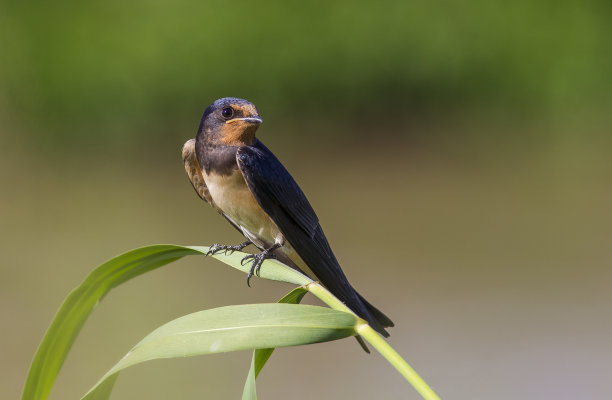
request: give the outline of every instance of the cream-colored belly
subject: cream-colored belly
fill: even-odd
[[[240,228],[244,235],[248,239],[261,249],[267,249],[277,242],[283,246],[275,252],[279,252],[286,257],[280,257],[282,261],[292,264],[310,277],[315,279],[315,276],[283,236],[278,227],[264,211],[258,203],[249,189],[240,170],[235,170],[229,177],[212,173],[208,175],[204,173],[204,178],[215,207]]]
[[[276,225],[259,205],[246,184],[244,178],[239,170],[235,170],[230,176],[225,176],[212,173],[204,176],[206,183],[215,206],[228,218],[233,222],[240,227],[246,237],[260,247],[264,248],[268,247],[277,242],[282,244],[284,240],[280,231]]]

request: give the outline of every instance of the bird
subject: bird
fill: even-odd
[[[215,101],[204,110],[195,138],[187,141],[182,148],[182,156],[187,174],[192,185],[199,197],[207,202],[248,240],[237,245],[211,245],[208,254],[239,251],[251,244],[258,248],[261,253],[248,255],[243,258],[243,263],[252,262],[247,279],[247,285],[253,274],[257,275],[265,258],[273,258],[317,280],[357,315],[368,322],[371,327],[385,337],[390,336],[385,328],[394,326],[393,321],[362,297],[349,282],[339,264],[320,225],[318,217],[300,187],[280,161],[255,135],[263,121],[256,106],[250,102],[241,98],[226,97]]]

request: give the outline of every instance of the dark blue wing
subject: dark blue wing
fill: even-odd
[[[351,286],[340,267],[319,224],[317,216],[302,191],[286,169],[268,148],[258,141],[252,146],[241,147],[237,154],[237,162],[248,186],[259,204],[277,225],[284,236],[320,281],[335,295],[357,314],[368,321],[374,329],[388,336],[383,327],[392,324],[390,320],[368,303],[364,301]]]
[[[259,202],[258,194],[265,199],[267,204],[273,203],[274,207],[265,210],[274,220],[274,216],[281,212],[285,214],[298,226],[312,238],[319,223],[318,218],[301,189],[277,158],[259,141],[253,146],[239,148],[237,155],[237,162],[249,187]]]

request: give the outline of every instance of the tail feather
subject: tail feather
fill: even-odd
[[[362,302],[366,307],[371,315],[379,322],[382,327],[394,327],[394,324],[392,320],[374,306],[365,299],[361,294],[357,293],[358,296]]]

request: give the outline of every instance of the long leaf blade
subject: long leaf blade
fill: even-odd
[[[324,307],[305,305],[272,303],[229,306],[193,313],[170,322],[153,331],[124,356],[83,398],[87,400],[105,398],[96,393],[100,386],[105,396],[110,393],[106,384],[107,379],[116,379],[117,374],[125,368],[153,359],[183,357],[251,349],[294,346],[335,340],[355,335],[355,326],[358,320],[353,314]]]
[[[154,245],[132,250],[118,256],[102,264],[89,274],[82,284],[72,291],[62,304],[47,331],[33,359],[21,399],[28,400],[47,399],[57,376],[70,349],[87,318],[99,302],[113,288],[133,278],[177,260],[187,255],[206,254],[208,247],[199,246]],[[269,279],[302,285],[312,281],[296,271],[274,260],[266,260],[261,269],[261,277]],[[240,262],[246,253],[236,252],[230,255],[220,254],[213,256],[234,268],[248,273],[249,264],[243,266]]]
[[[256,384],[255,379],[255,352],[251,360],[250,367],[248,372],[246,382],[245,380],[245,385],[243,389],[242,400],[257,400]]]
[[[256,385],[255,380],[274,351],[274,348],[267,348],[263,349],[255,349],[253,355],[243,392],[242,400],[257,400],[256,391]],[[306,288],[300,287],[294,289],[278,301],[278,303],[296,304],[299,303],[307,292]]]

